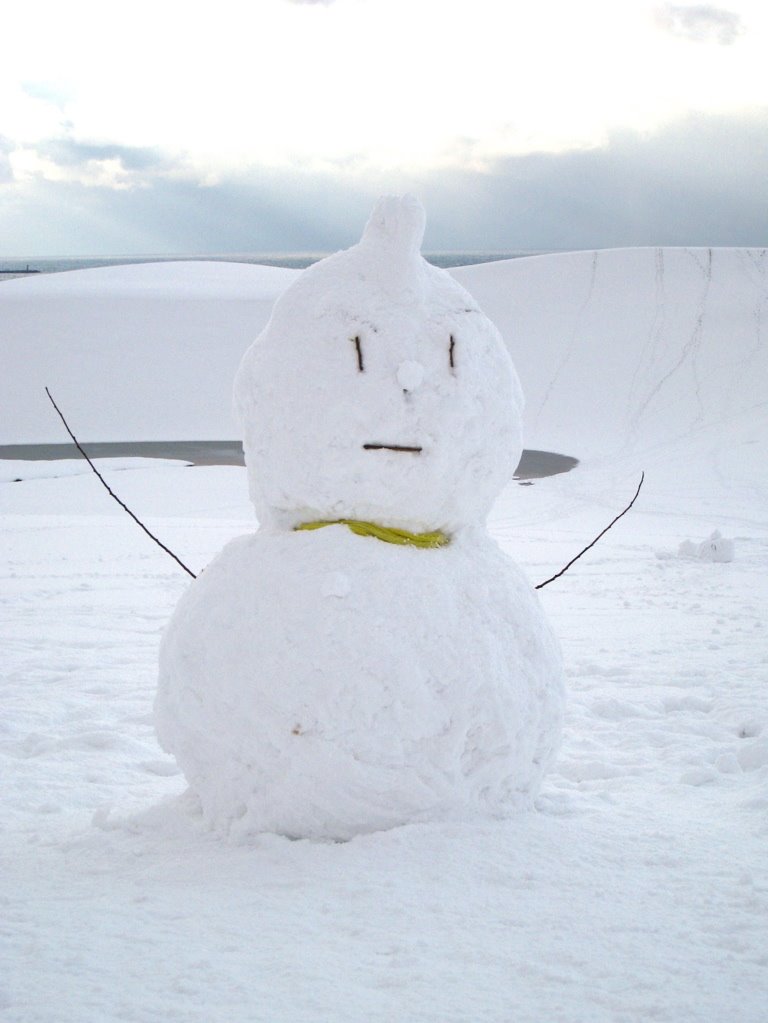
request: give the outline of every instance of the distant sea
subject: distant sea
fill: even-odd
[[[296,269],[303,269],[330,253],[305,253],[243,253],[194,255],[190,254],[90,256],[45,258],[20,257],[6,258],[0,257],[0,277],[34,272],[49,273],[97,267],[176,261],[215,261],[254,264]],[[506,252],[456,252],[426,253],[425,258],[438,267],[447,268],[540,254],[540,251],[522,250],[513,250]]]

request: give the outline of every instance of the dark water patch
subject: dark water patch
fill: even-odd
[[[552,476],[570,471],[580,462],[574,457],[551,452],[532,449],[523,451],[521,459],[514,475],[514,480],[525,481]]]
[[[137,457],[181,460],[196,466],[205,465],[244,465],[242,444],[238,441],[155,441],[151,442],[83,442],[84,449],[91,458],[112,458]],[[519,481],[528,481],[567,472],[578,464],[578,458],[545,451],[524,450],[514,478]],[[74,459],[82,457],[74,444],[0,445],[0,459],[29,460],[28,461]]]
[[[80,442],[90,458],[114,458],[137,457],[182,460],[194,465],[244,465],[242,445],[239,441],[168,441],[130,442]],[[45,460],[77,459],[83,457],[74,444],[0,445],[0,459],[11,459],[36,461]]]

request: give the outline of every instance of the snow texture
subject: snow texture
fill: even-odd
[[[489,533],[536,583],[556,572],[625,505],[644,467],[647,479],[635,507],[568,574],[539,593],[563,647],[569,693],[561,752],[544,780],[535,811],[503,820],[414,824],[330,844],[265,835],[238,845],[206,830],[175,764],[157,745],[151,713],[160,633],[189,582],[183,572],[142,534],[88,473],[58,477],[61,463],[49,463],[47,477],[0,483],[2,684],[0,726],[0,1013],[4,1023],[212,1023],[392,1023],[636,1023],[764,1023],[768,1001],[768,716],[766,612],[768,604],[767,251],[638,249],[537,257],[456,270],[455,275],[503,331],[527,396],[525,441],[582,458],[574,471],[503,491],[489,518]],[[298,275],[264,268],[191,263],[140,268],[113,268],[0,282],[2,439],[11,442],[66,440],[42,389],[48,383],[83,439],[233,437],[227,420],[230,383],[247,344],[266,324],[273,299]],[[100,461],[111,487],[197,572],[253,523],[245,470],[233,467],[186,468],[150,461],[117,474]],[[681,541],[699,542],[717,529],[737,546],[731,563],[677,557]],[[328,599],[344,603],[356,577],[341,567],[327,578]]]
[[[161,648],[156,718],[161,745],[176,756],[209,825],[238,835],[268,831],[298,837],[342,839],[404,823],[503,815],[530,806],[559,743],[563,695],[561,657],[533,589],[484,531],[485,517],[521,457],[521,390],[502,339],[471,298],[447,273],[430,266],[419,255],[425,215],[415,199],[381,199],[358,245],[310,267],[281,297],[266,329],[245,356],[236,380],[250,488],[262,528],[229,544],[192,586],[173,616]],[[361,520],[418,532],[445,531],[451,543],[428,551],[352,534],[344,524],[296,533],[301,524],[342,519]]]

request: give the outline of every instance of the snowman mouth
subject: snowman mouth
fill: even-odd
[[[362,446],[366,450],[387,450],[412,453],[421,453],[423,447],[417,446],[394,445],[375,443],[367,443]]]

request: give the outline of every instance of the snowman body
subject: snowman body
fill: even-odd
[[[211,827],[243,833],[272,831],[296,837],[341,839],[407,822],[501,816],[530,803],[558,746],[563,694],[559,649],[530,584],[485,532],[485,515],[519,460],[521,393],[511,362],[496,329],[451,277],[426,263],[418,253],[424,224],[422,207],[408,197],[380,201],[359,244],[310,268],[279,300],[269,324],[243,359],[236,383],[251,491],[260,521],[259,531],[230,542],[184,594],[162,639],[156,727],[163,747],[175,755]]]

